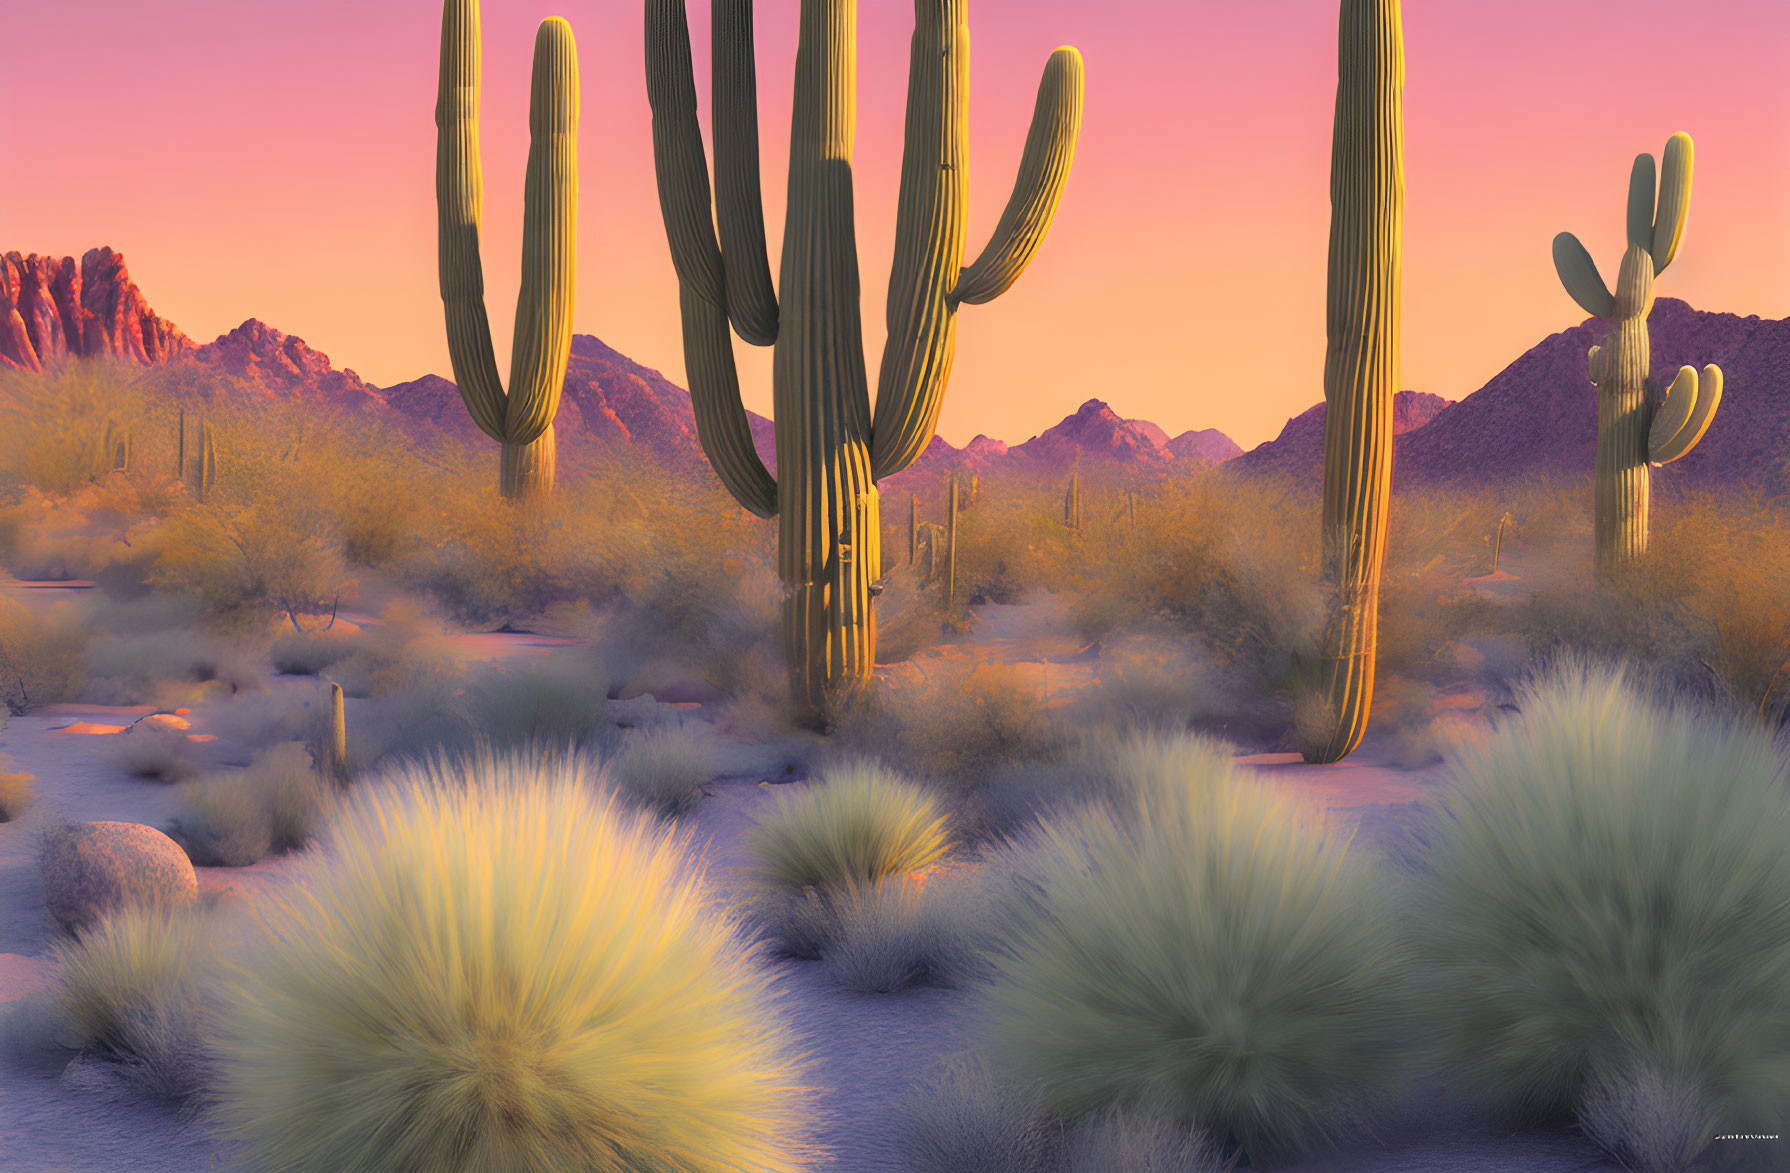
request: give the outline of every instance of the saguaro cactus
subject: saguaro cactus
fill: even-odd
[[[479,147],[480,31],[478,0],[446,0],[443,12],[438,104],[436,109],[439,275],[452,368],[473,423],[501,444],[499,486],[504,497],[514,500],[545,495],[553,488],[556,454],[553,427],[570,354],[574,302],[577,198],[576,141],[579,112],[579,81],[574,39],[568,22],[556,17],[542,21],[535,40],[529,117],[531,142],[526,171],[522,277],[515,322],[508,393],[498,375],[484,302],[479,236],[482,183]]]
[[[1387,539],[1392,466],[1392,417],[1399,372],[1400,261],[1404,191],[1402,170],[1404,57],[1400,0],[1341,0],[1338,79],[1333,135],[1325,387],[1326,404],[1322,566],[1331,602],[1320,642],[1318,691],[1310,718],[1299,722],[1300,750],[1306,762],[1336,762],[1358,746],[1369,716],[1374,682],[1379,587]]]
[[[1616,321],[1614,344],[1589,349],[1589,376],[1598,389],[1598,433],[1595,470],[1595,539],[1598,570],[1606,576],[1632,566],[1646,554],[1649,534],[1650,464],[1665,464],[1686,454],[1703,438],[1721,401],[1722,373],[1717,366],[1681,367],[1665,395],[1650,377],[1651,353],[1647,320],[1654,301],[1654,282],[1678,249],[1688,211],[1694,147],[1687,133],[1673,133],[1665,147],[1656,204],[1654,157],[1638,154],[1631,170],[1627,214],[1627,246],[1620,265],[1616,293],[1610,293],[1584,246],[1569,232],[1555,236],[1552,247],[1556,269],[1567,292],[1587,313]]]
[[[215,449],[212,426],[209,421],[202,419],[198,429],[198,453],[194,462],[189,484],[193,498],[201,504],[207,500],[216,479]]]
[[[183,405],[178,411],[177,438],[177,477],[184,482],[186,471],[186,443],[185,410]]]
[[[348,764],[345,716],[345,700],[343,690],[339,683],[331,682],[331,710],[327,767],[330,777],[337,787],[344,787],[348,784],[350,772]]]
[[[988,245],[973,265],[961,266],[966,217],[968,54],[967,0],[916,0],[895,250],[888,296],[888,333],[872,415],[862,349],[851,164],[855,128],[856,0],[801,0],[780,289],[773,291],[766,252],[759,178],[756,82],[751,0],[713,0],[714,214],[699,121],[684,0],[646,0],[646,62],[661,206],[680,287],[686,361],[700,441],[720,480],[746,508],[779,521],[784,636],[796,699],[820,714],[833,694],[867,680],[875,662],[871,585],[881,574],[878,480],[909,467],[933,435],[953,356],[957,308],[993,300],[1017,279],[1046,232],[1070,169],[1082,112],[1083,69],[1078,51],[1059,47],[1045,67],[1015,189]],[[755,453],[740,397],[728,322],[749,344],[776,345],[772,375],[778,474],[774,480]]]
[[[947,547],[947,563],[945,583],[945,597],[947,604],[954,602],[955,594],[955,575],[957,544],[959,502],[957,473],[953,473],[949,481],[946,535]]]
[[[1065,496],[1064,515],[1064,523],[1066,527],[1077,530],[1081,529],[1081,498],[1079,480],[1079,471],[1074,471]]]

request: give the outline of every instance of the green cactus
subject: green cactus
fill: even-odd
[[[958,497],[958,476],[952,473],[949,483],[947,520],[946,531],[947,555],[945,586],[945,597],[947,604],[954,602],[959,502]]]
[[[888,334],[872,416],[861,342],[851,160],[855,128],[856,0],[801,0],[781,285],[774,293],[766,254],[759,177],[751,0],[716,0],[711,4],[716,188],[712,215],[684,0],[647,0],[647,65],[661,208],[680,285],[686,362],[700,441],[720,480],[744,506],[763,517],[779,517],[784,639],[796,698],[820,714],[836,690],[851,690],[868,678],[875,660],[871,585],[881,574],[877,481],[909,466],[932,437],[953,357],[957,308],[994,299],[1017,279],[1048,228],[1070,168],[1081,118],[1083,75],[1080,54],[1067,46],[1052,53],[1043,77],[1015,188],[989,244],[973,265],[961,266],[966,217],[968,51],[967,0],[916,0],[902,173],[887,311]],[[778,474],[774,480],[753,449],[733,359],[729,322],[747,343],[776,346],[772,373]]]
[[[1404,193],[1402,165],[1404,57],[1400,0],[1342,0],[1339,24],[1338,82],[1333,135],[1328,290],[1322,568],[1329,597],[1329,611],[1320,637],[1317,692],[1297,732],[1303,759],[1316,763],[1337,762],[1359,744],[1369,716],[1374,683],[1379,589],[1387,542],[1392,465],[1392,415],[1399,374],[1400,263]]]
[[[188,483],[189,490],[195,501],[202,504],[206,502],[215,483],[216,477],[215,449],[212,426],[208,420],[202,419],[198,431],[199,440],[198,451]]]
[[[1079,470],[1073,472],[1069,486],[1066,492],[1064,510],[1064,526],[1076,530],[1081,529],[1081,498],[1079,480]]]
[[[479,232],[482,191],[478,125],[480,89],[480,25],[478,0],[446,0],[443,11],[438,104],[436,108],[439,274],[452,367],[469,414],[479,428],[501,444],[499,488],[505,499],[523,500],[552,492],[557,457],[553,425],[569,361],[574,307],[577,197],[576,148],[580,88],[575,44],[569,23],[555,16],[541,22],[535,39],[529,118],[531,142],[526,171],[522,276],[514,330],[508,393],[497,371],[484,302]]]
[[[1613,347],[1593,346],[1589,352],[1589,377],[1598,389],[1598,433],[1595,470],[1595,532],[1597,567],[1606,576],[1629,569],[1647,554],[1649,534],[1650,466],[1679,459],[1703,438],[1721,401],[1722,373],[1718,366],[1682,366],[1665,395],[1650,377],[1651,353],[1647,319],[1655,299],[1654,282],[1676,254],[1688,212],[1694,147],[1687,133],[1671,135],[1664,151],[1656,202],[1654,157],[1644,153],[1636,157],[1631,171],[1627,213],[1627,247],[1620,265],[1616,293],[1610,293],[1584,246],[1570,232],[1559,233],[1551,245],[1555,266],[1566,291],[1587,313],[1617,322]]]
[[[913,565],[916,559],[918,550],[918,531],[919,527],[917,505],[917,495],[910,493],[909,545],[908,564]]]
[[[347,786],[349,779],[345,717],[345,700],[343,690],[339,683],[331,682],[331,711],[327,767],[329,775],[338,788]]]
[[[186,441],[185,414],[184,405],[178,411],[177,440],[177,478],[184,482],[186,475]]]

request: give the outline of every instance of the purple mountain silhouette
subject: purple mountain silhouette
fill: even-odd
[[[1317,478],[1321,476],[1326,408],[1322,402],[1288,420],[1278,437],[1234,458],[1227,467],[1244,473]],[[1425,426],[1451,405],[1451,401],[1437,395],[1410,390],[1396,392],[1394,399],[1393,431],[1396,438]],[[1395,453],[1403,451],[1395,438]]]

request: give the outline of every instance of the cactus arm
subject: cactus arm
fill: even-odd
[[[713,306],[725,310],[726,298],[721,256],[711,212],[708,166],[702,144],[684,0],[648,0],[646,11],[646,80],[651,111],[655,169],[662,216],[674,265],[680,281]]]
[[[579,111],[579,85],[576,49],[570,24],[555,16],[543,21],[537,30],[531,81],[530,121],[531,143],[527,167],[523,237],[523,270],[513,337],[511,380],[506,405],[504,441],[514,445],[532,444],[550,426],[558,407],[570,355],[576,285],[577,187],[576,146]]]
[[[1591,383],[1600,385],[1604,382],[1607,372],[1607,353],[1601,345],[1593,345],[1588,352],[1588,372]]]
[[[1685,132],[1677,132],[1671,136],[1664,150],[1657,209],[1652,228],[1650,249],[1654,264],[1656,276],[1664,270],[1674,257],[1681,239],[1689,205],[1694,152],[1691,138]]]
[[[954,353],[956,316],[950,293],[960,271],[966,222],[967,115],[969,38],[965,0],[917,0],[911,50],[905,137],[895,245],[886,312],[888,335],[879,372],[872,438],[872,477],[880,479],[907,468],[930,441],[935,429]]]
[[[1575,302],[1592,315],[1598,317],[1613,317],[1616,309],[1615,298],[1599,274],[1594,262],[1585,248],[1571,232],[1562,232],[1553,239],[1552,251],[1557,273],[1565,289]]]
[[[699,442],[717,476],[742,507],[762,518],[776,517],[778,507],[777,484],[756,451],[740,393],[726,313],[680,281],[680,298],[686,363]]]
[[[1628,194],[1626,230],[1628,243],[1649,251],[1652,247],[1656,189],[1655,159],[1649,154],[1644,153],[1636,156],[1632,168]]]
[[[1663,465],[1684,456],[1699,443],[1710,426],[1722,396],[1723,376],[1719,366],[1711,364],[1703,368],[1701,380],[1694,367],[1682,366],[1672,385],[1666,401],[1656,416],[1649,434],[1648,443],[1650,464]]]
[[[711,216],[708,166],[702,145],[684,0],[648,0],[646,16],[646,72],[653,131],[655,165],[662,215],[679,284],[686,367],[699,441],[718,478],[742,506],[760,517],[777,514],[777,486],[754,449],[740,391],[728,325],[728,302],[720,250]]]
[[[455,378],[472,421],[486,434],[500,441],[504,439],[505,396],[496,367],[484,302],[479,240],[482,182],[479,147],[480,30],[477,0],[446,0],[443,13],[438,100],[435,116],[438,132],[437,177],[439,282],[445,309],[448,343]]]
[[[735,329],[745,341],[762,347],[774,343],[778,332],[778,306],[769,269],[762,205],[752,0],[714,0],[712,7],[712,78],[714,133],[715,201],[728,309]]]
[[[1085,68],[1079,51],[1065,45],[1053,51],[1045,67],[1015,187],[995,231],[976,261],[962,271],[951,299],[956,303],[981,304],[1000,296],[1017,279],[1044,236],[1060,198],[1072,164],[1082,117]]]

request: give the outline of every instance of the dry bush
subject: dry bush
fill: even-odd
[[[974,1055],[949,1059],[936,1077],[916,1087],[907,1102],[899,1144],[904,1167],[915,1173],[1059,1173],[1057,1136],[1045,1117],[1042,1094],[1037,1086],[1015,1090],[996,1080]]]
[[[468,657],[454,645],[452,636],[442,620],[415,601],[400,599],[386,606],[377,622],[361,629],[354,641],[355,651],[332,666],[336,678],[350,697],[375,697],[452,681],[458,683]]]
[[[65,601],[43,608],[33,608],[0,593],[0,700],[11,715],[22,715],[35,707],[75,699],[86,682],[85,655],[90,637],[89,610],[84,604]]]
[[[681,722],[626,731],[608,763],[608,777],[619,789],[656,810],[669,814],[680,814],[702,796],[702,786],[714,780],[726,767],[723,751],[711,727],[698,721]]]
[[[191,777],[198,771],[192,744],[184,731],[159,722],[144,720],[133,724],[120,733],[111,735],[110,756],[114,763],[130,775],[176,784]]]
[[[186,852],[196,866],[247,867],[270,853],[304,849],[319,832],[335,794],[315,767],[305,745],[289,741],[258,752],[247,769],[198,780],[183,787],[184,811],[166,831]]]
[[[140,401],[137,369],[130,363],[102,360],[71,360],[40,375],[0,370],[0,467],[25,484],[34,485],[55,496],[65,496],[109,472],[114,467],[105,446],[108,423],[127,430],[136,424]]]
[[[36,792],[33,786],[34,776],[21,773],[0,772],[0,822],[8,822],[20,818],[36,800]]]
[[[911,875],[892,875],[877,881],[835,887],[822,898],[831,919],[821,932],[819,953],[830,975],[845,989],[862,993],[891,993],[918,986],[955,987],[984,972],[989,941],[980,889],[970,881],[953,878],[919,879]]]
[[[288,675],[320,675],[351,655],[355,648],[356,632],[346,626],[332,626],[325,628],[286,633],[275,640],[270,650],[274,671]]]

